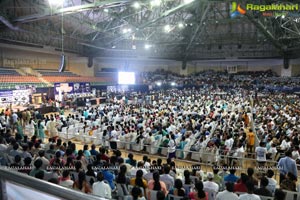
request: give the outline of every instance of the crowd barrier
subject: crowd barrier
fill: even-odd
[[[44,181],[38,179],[3,167],[0,170],[0,199],[4,200],[17,199],[25,199],[38,200],[42,199],[55,200],[62,200],[60,199],[69,200],[79,199],[86,200],[105,200],[105,198],[101,198],[96,196],[90,195],[77,191]]]

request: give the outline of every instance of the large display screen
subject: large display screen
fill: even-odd
[[[135,73],[133,72],[118,72],[118,84],[125,85],[130,85],[135,84]]]

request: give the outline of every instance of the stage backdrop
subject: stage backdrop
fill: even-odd
[[[91,92],[90,83],[86,82],[82,82],[84,83],[55,83],[54,86],[54,91],[55,99],[60,100],[61,102],[63,94],[71,95],[72,94],[80,94],[89,93]]]
[[[7,105],[11,103],[14,105],[22,105],[30,103],[30,95],[31,95],[36,92],[36,88],[34,86],[26,85],[17,85],[15,90],[1,91],[0,92],[0,105]]]

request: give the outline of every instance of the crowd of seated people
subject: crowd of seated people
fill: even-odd
[[[151,85],[155,88],[155,84],[159,82],[163,85],[170,85],[171,82],[176,83],[177,86],[183,87],[201,87],[215,85],[228,88],[235,87],[239,87],[254,91],[258,89],[263,90],[273,91],[277,89],[285,90],[283,88],[298,88],[297,91],[299,91],[299,87],[300,79],[296,77],[290,78],[278,77],[275,73],[270,70],[266,71],[244,71],[233,74],[231,74],[226,71],[220,71],[206,70],[208,71],[203,71],[187,76],[177,74],[170,71],[166,71],[146,72],[141,74],[143,83]],[[161,86],[157,87],[160,88]]]
[[[299,161],[299,100],[297,96],[259,92],[266,96],[255,96],[253,91],[242,87],[221,88],[216,85],[212,85],[198,90],[194,89],[157,91],[151,92],[151,98],[148,103],[144,98],[140,101],[128,103],[111,98],[110,103],[94,107],[87,107],[72,111],[69,115],[59,114],[42,116],[37,112],[25,113],[25,120],[22,112],[11,112],[7,109],[0,114],[1,130],[7,141],[11,135],[15,135],[16,141],[11,146],[11,157],[15,157],[22,146],[22,154],[33,151],[39,155],[39,145],[44,143],[47,130],[51,138],[56,138],[62,128],[82,127],[82,135],[92,135],[100,132],[101,145],[117,149],[122,142],[130,145],[128,149],[147,150],[147,145],[157,148],[157,152],[167,156],[170,160],[176,157],[185,159],[190,156],[203,161],[215,164],[222,160],[228,165],[237,167],[243,165],[243,158],[247,157],[256,159],[258,166],[262,167],[266,165],[268,161],[279,161],[280,169],[280,187],[294,191],[298,189],[294,184],[297,179],[297,170],[295,163]],[[55,154],[49,162],[65,166],[74,166],[80,181],[75,184],[77,188],[86,190],[90,189],[81,172],[79,177],[80,169],[89,170],[89,174],[93,174],[89,166],[90,161],[85,159],[90,157],[87,145],[77,152],[75,143],[63,145],[61,140],[57,140],[58,145],[45,144],[48,153]],[[153,174],[148,176],[145,169],[141,169],[147,180],[148,187],[151,182],[150,188],[160,188],[166,195],[175,184],[174,193],[182,193],[179,182],[175,180],[169,183],[163,183],[176,172],[166,169],[160,171],[165,171],[169,176],[158,177],[155,171],[149,172]],[[149,166],[150,162],[146,159],[141,162],[135,162],[133,156],[129,155],[127,160],[123,162],[128,166],[132,166],[133,170],[120,169],[121,175],[117,177],[120,183],[128,183],[125,173],[130,172],[130,175],[137,175],[139,168],[145,165]],[[246,175],[236,176],[234,170],[229,170],[231,174],[222,176],[226,182],[241,180],[236,187],[246,192],[248,179],[256,186],[251,169]],[[117,190],[114,184],[115,174],[108,170],[102,170],[102,175],[112,190]],[[106,165],[110,163],[115,164],[118,160],[112,160],[105,153],[101,153],[101,160],[106,160]],[[202,182],[204,188],[207,184],[217,189],[216,185],[211,182],[218,180],[207,174],[208,183]],[[30,136],[34,135],[35,139],[28,142],[28,147],[18,144],[26,138],[26,134]],[[223,81],[223,74],[212,77],[209,81]],[[24,133],[22,127],[31,127],[31,132]],[[269,182],[272,173],[265,172]],[[38,167],[37,170],[38,177],[42,176]],[[37,137],[41,141],[38,143],[34,142]],[[18,157],[15,164],[21,163]],[[230,83],[228,75],[225,82]],[[140,172],[136,178],[140,181]],[[225,187],[219,183],[219,189]],[[93,147],[93,152],[95,153],[97,147]],[[158,167],[163,165],[157,161]],[[73,155],[73,160],[67,155]],[[74,163],[74,158],[80,161]],[[170,163],[172,169],[175,163]],[[205,157],[204,152],[210,155]],[[196,187],[201,188],[201,183]],[[244,83],[240,81],[237,85]],[[276,192],[273,188],[272,193]]]
[[[297,106],[299,103],[297,99],[290,99],[293,103],[288,104],[288,100],[274,104],[270,104],[278,97],[275,95],[267,99],[260,99],[252,106],[248,98],[242,96],[242,91],[236,90],[238,96],[220,94],[221,90],[211,90],[211,94],[197,91],[190,90],[185,92],[177,91],[165,92],[160,99],[154,99],[151,105],[126,105],[119,103],[112,103],[105,106],[94,108],[87,108],[64,117],[57,115],[48,115],[44,118],[38,113],[18,112],[16,113],[2,112],[0,120],[2,126],[13,127],[23,135],[20,125],[25,125],[30,132],[30,137],[34,134],[44,139],[44,130],[47,130],[51,136],[55,136],[64,127],[70,127],[76,124],[81,124],[86,132],[92,130],[99,130],[105,133],[109,132],[105,137],[110,140],[114,139],[133,143],[142,141],[146,144],[150,144],[156,141],[160,141],[159,147],[168,147],[175,138],[176,149],[188,151],[198,151],[202,149],[211,152],[216,152],[220,155],[224,154],[233,156],[233,161],[244,156],[245,149],[250,153],[254,153],[254,133],[250,126],[251,115],[253,115],[255,126],[255,130],[259,139],[265,143],[261,145],[267,149],[267,159],[274,159],[278,152],[283,152],[287,149],[292,147],[294,150],[294,159],[298,160],[297,148],[299,144],[298,139],[298,113]],[[182,151],[178,157],[184,158],[188,155]]]
[[[181,197],[184,199],[209,199],[209,196],[213,195],[215,199],[225,200],[230,199],[260,199],[260,196],[269,196],[279,200],[280,195],[285,196],[285,191],[297,191],[296,177],[290,172],[286,173],[286,177],[278,186],[276,181],[273,177],[274,171],[270,169],[262,177],[255,177],[253,168],[248,168],[247,174],[242,173],[238,177],[234,168],[225,167],[220,171],[217,166],[212,167],[212,172],[204,173],[199,166],[192,166],[181,174],[179,169],[171,167],[176,166],[174,160],[168,159],[164,162],[160,157],[156,160],[152,160],[145,156],[138,162],[131,153],[126,160],[119,150],[114,150],[112,154],[108,154],[106,148],[101,146],[97,148],[93,145],[78,149],[75,144],[70,141],[66,143],[57,138],[57,142],[51,137],[46,144],[39,140],[34,136],[28,141],[26,137],[22,140],[17,140],[13,137],[9,138],[8,144],[6,144],[6,139],[0,136],[0,151],[2,156],[13,157],[13,161],[9,159],[1,161],[2,165],[8,165],[8,169],[18,171],[33,177],[69,188],[83,192],[88,194],[92,194],[110,199],[124,194],[129,199],[157,199],[156,195],[176,197]]]

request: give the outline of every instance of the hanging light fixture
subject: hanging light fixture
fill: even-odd
[[[62,33],[61,42],[62,40],[61,46],[62,44],[61,50],[62,48],[61,55],[61,60],[60,65],[58,71],[60,72],[64,72],[66,67],[66,58],[64,54],[64,22],[63,13],[62,11],[61,24],[61,35]],[[63,3],[62,6],[63,8]]]

